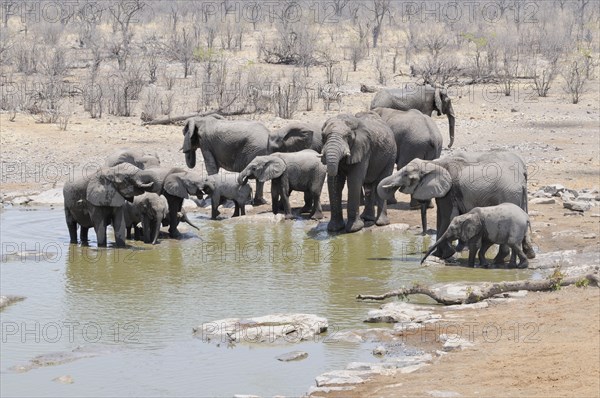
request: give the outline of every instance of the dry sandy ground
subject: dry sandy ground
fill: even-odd
[[[600,397],[600,289],[594,287],[578,288],[573,286],[556,292],[529,293],[527,297],[510,302],[492,305],[486,309],[470,310],[462,315],[463,325],[472,325],[475,346],[444,355],[433,363],[410,374],[399,374],[392,376],[380,376],[347,392],[314,395],[332,397],[417,397],[448,396],[486,397]],[[495,326],[486,329],[500,333],[483,335],[482,330],[488,323]],[[470,335],[465,331],[463,338]],[[431,335],[424,336],[432,340]]]
[[[465,396],[599,396],[599,303],[598,288],[579,289],[571,288],[559,292],[533,294],[516,302],[487,309],[473,315],[478,322],[508,319],[514,322],[533,322],[539,326],[538,341],[531,343],[509,340],[510,334],[504,334],[498,343],[476,345],[474,349],[447,355],[436,364],[409,375],[390,379],[379,379],[343,396],[383,396],[390,397],[424,395],[433,390],[456,391]],[[575,189],[600,188],[600,149],[598,81],[594,81],[578,105],[571,105],[558,87],[549,98],[532,98],[521,88],[521,96],[506,97],[493,95],[493,86],[474,86],[472,95],[454,96],[454,106],[457,116],[455,150],[487,150],[493,148],[510,149],[521,155],[529,165],[530,194],[545,185],[557,183]],[[67,131],[59,131],[58,126],[37,124],[31,116],[18,115],[14,122],[9,122],[6,114],[0,114],[0,152],[2,163],[2,198],[5,202],[16,196],[34,193],[61,186],[68,176],[77,175],[85,164],[102,164],[105,156],[116,148],[141,146],[158,153],[164,165],[185,167],[184,156],[179,152],[182,142],[181,126],[142,127],[138,117],[124,118],[104,117],[96,121],[79,111],[73,116]],[[585,248],[598,251],[600,242],[600,207],[595,207],[581,215],[570,215],[558,197],[553,205],[530,205],[534,242],[540,252]],[[390,209],[391,221],[407,223],[418,233],[420,223],[419,212],[407,210],[407,197],[399,195],[401,202]],[[344,99],[343,111],[352,113],[365,110],[373,95],[359,93],[357,80]],[[337,112],[322,112],[322,104],[316,103],[314,112],[298,112],[297,120],[324,120]],[[263,114],[260,118],[270,128],[281,127],[286,121]],[[447,143],[447,120],[437,116],[435,120]],[[429,227],[435,227],[435,211],[429,211]],[[269,205],[252,209],[251,213],[269,211]],[[293,194],[294,205],[300,206],[301,194]],[[324,189],[323,202],[327,210],[328,197]],[[233,211],[227,209],[221,212],[227,216]],[[269,198],[268,185],[265,194]]]

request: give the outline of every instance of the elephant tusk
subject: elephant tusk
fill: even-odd
[[[386,189],[395,188],[393,185],[386,185],[382,186],[382,188]]]

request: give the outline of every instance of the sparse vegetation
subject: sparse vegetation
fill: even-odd
[[[499,83],[505,95],[512,95],[517,82],[531,85],[540,97],[556,94],[555,85],[567,93],[571,102],[578,103],[588,82],[597,76],[599,44],[597,26],[598,12],[588,1],[562,2],[556,7],[548,2],[536,3],[535,15],[529,15],[510,1],[498,2],[493,15],[471,21],[466,17],[451,19],[441,11],[424,19],[418,3],[408,5],[387,0],[335,1],[326,10],[332,15],[323,15],[303,2],[296,3],[303,12],[293,16],[276,7],[269,13],[253,18],[240,14],[232,4],[225,2],[216,14],[193,2],[174,2],[163,5],[153,3],[151,8],[141,0],[112,0],[102,12],[90,14],[84,5],[78,5],[58,22],[24,20],[15,13],[4,13],[0,31],[0,69],[4,87],[18,87],[26,94],[2,93],[0,107],[13,113],[30,112],[42,121],[55,122],[62,102],[81,96],[80,103],[91,118],[100,118],[104,112],[117,116],[169,114],[179,109],[184,113],[226,106],[233,113],[269,112],[290,116],[297,107],[311,111],[318,94],[313,88],[326,83],[338,85],[394,85],[405,69],[419,83],[454,85]],[[253,81],[249,68],[261,64],[279,65],[280,71],[267,73],[270,86],[277,87],[252,98],[242,86]],[[152,84],[159,94],[157,111],[149,112],[147,101],[137,99]],[[302,86],[277,85],[282,75],[290,76],[292,66],[302,72]],[[442,0],[435,5],[442,11],[451,4]],[[275,90],[281,102],[273,100]],[[306,100],[289,100],[299,96]]]

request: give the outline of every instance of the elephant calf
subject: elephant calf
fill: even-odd
[[[211,219],[215,220],[220,213],[218,210],[219,205],[224,204],[227,199],[234,201],[235,207],[233,217],[237,217],[241,215],[245,215],[245,206],[252,198],[252,188],[248,185],[239,184],[235,181],[228,181],[223,177],[217,178],[214,176],[208,176],[200,186],[201,190],[206,194],[211,197]]]
[[[460,239],[468,244],[469,252],[468,266],[474,267],[476,251],[479,250],[479,258],[480,266],[489,266],[484,254],[492,244],[508,245],[512,250],[510,265],[517,266],[515,257],[519,257],[518,268],[527,268],[528,261],[523,249],[531,246],[528,235],[529,217],[527,213],[519,207],[511,203],[503,203],[499,205],[486,207],[477,207],[465,214],[455,217],[451,222],[446,231],[428,251],[422,259],[421,263],[435,250],[439,243],[447,239]]]
[[[317,219],[323,218],[320,200],[322,189],[326,176],[326,166],[322,164],[319,154],[315,150],[308,149],[297,152],[287,153],[275,153],[271,155],[257,157],[239,174],[238,183],[245,185],[250,178],[263,182],[272,180],[272,211],[276,215],[281,205],[284,210],[286,218],[292,218],[292,213],[289,201],[289,196],[292,191],[300,191],[305,193],[305,205],[301,211],[310,211],[310,217]]]

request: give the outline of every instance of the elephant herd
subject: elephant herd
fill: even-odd
[[[189,118],[183,128],[183,151],[187,166],[192,170],[196,165],[196,151],[200,150],[209,178],[185,169],[162,167],[157,156],[140,150],[122,150],[109,156],[104,167],[91,176],[65,184],[64,191],[66,219],[72,243],[77,243],[77,224],[82,244],[88,242],[88,228],[95,228],[99,246],[106,246],[106,226],[112,223],[117,246],[124,246],[132,227],[136,238],[155,244],[161,226],[169,226],[169,237],[178,237],[177,224],[184,221],[195,227],[182,209],[183,200],[190,195],[211,198],[211,219],[218,216],[218,206],[228,199],[235,202],[234,216],[245,215],[245,204],[251,200],[254,205],[266,204],[263,194],[264,183],[271,180],[271,199],[273,213],[283,212],[286,218],[293,217],[288,195],[293,191],[304,192],[304,205],[300,211],[316,219],[324,218],[320,200],[323,186],[327,178],[330,209],[329,231],[357,232],[366,225],[385,225],[390,223],[387,214],[387,204],[398,190],[411,196],[411,207],[421,208],[423,233],[427,232],[426,213],[432,199],[436,200],[438,241],[427,252],[444,259],[456,253],[451,241],[458,239],[460,245],[469,245],[469,264],[473,266],[476,253],[479,249],[481,265],[485,265],[485,252],[494,242],[501,245],[494,263],[502,263],[512,250],[511,265],[519,258],[519,267],[527,267],[527,259],[535,256],[522,220],[527,226],[527,173],[525,164],[519,156],[511,152],[459,153],[441,159],[442,136],[430,116],[434,110],[449,117],[450,147],[454,140],[454,110],[445,89],[422,86],[410,92],[399,89],[382,90],[373,97],[370,111],[331,117],[322,124],[294,122],[272,133],[261,122],[245,120],[227,120],[217,115]],[[239,173],[234,180],[216,176],[220,169]],[[343,216],[342,193],[347,189],[346,220]],[[253,199],[248,179],[257,180]]]

